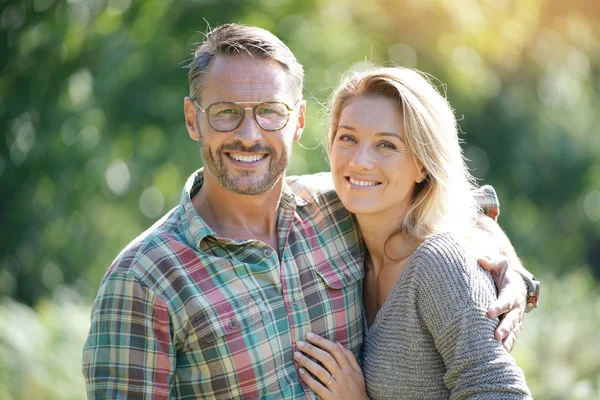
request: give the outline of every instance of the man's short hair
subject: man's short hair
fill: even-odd
[[[188,66],[189,70],[189,80],[190,98],[199,97],[201,93],[202,81],[202,76],[207,70],[212,59],[216,56],[229,56],[246,54],[252,57],[277,61],[289,74],[291,86],[295,100],[300,100],[302,96],[304,74],[303,67],[298,61],[290,49],[278,38],[273,34],[265,29],[237,24],[225,24],[216,27],[208,32],[205,41],[195,50],[193,59]]]

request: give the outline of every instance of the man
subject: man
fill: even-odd
[[[314,398],[315,394],[302,384],[292,357],[296,343],[310,331],[339,342],[358,356],[363,336],[361,292],[363,250],[355,220],[347,213],[336,196],[328,173],[284,179],[293,143],[300,139],[305,123],[306,104],[302,97],[303,69],[291,52],[278,38],[263,29],[227,24],[211,31],[190,64],[190,94],[184,104],[186,126],[192,139],[199,141],[204,167],[192,175],[185,186],[180,204],[122,251],[105,275],[92,310],[91,328],[84,350],[83,367],[89,398],[110,398],[195,399]],[[513,281],[500,286],[506,291],[499,303],[518,302],[520,286]],[[521,319],[507,318],[504,335]],[[518,317],[523,310],[522,304],[510,312]]]

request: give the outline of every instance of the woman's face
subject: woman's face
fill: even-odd
[[[404,142],[403,118],[398,105],[388,98],[377,96],[359,96],[352,99],[342,111],[331,149],[331,168],[336,190],[345,207],[350,211],[358,215],[382,213],[391,217],[403,217],[410,204],[415,183],[423,180],[424,176]]]

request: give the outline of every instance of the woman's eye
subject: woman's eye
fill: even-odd
[[[350,135],[345,134],[338,136],[338,138],[339,141],[348,142],[356,142],[355,138]]]
[[[382,142],[381,142],[376,146],[379,147],[394,150],[398,148],[392,143],[385,141]]]

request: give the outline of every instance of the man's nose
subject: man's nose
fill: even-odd
[[[262,132],[260,128],[257,124],[253,117],[252,110],[250,109],[246,109],[242,118],[242,120],[235,132],[235,136],[241,140],[247,142],[255,143],[261,140],[262,136]]]

